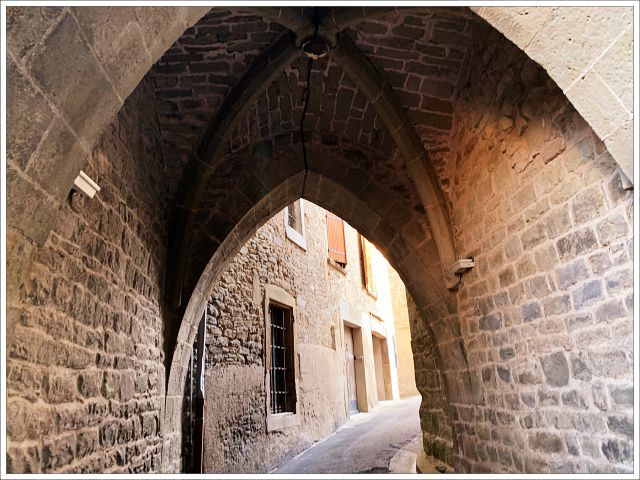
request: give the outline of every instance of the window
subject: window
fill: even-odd
[[[362,264],[363,283],[367,291],[371,294],[375,296],[377,291],[376,288],[375,275],[372,268],[372,258],[375,247],[366,238],[359,234],[360,242],[360,248]]]
[[[345,268],[347,263],[344,224],[343,220],[339,217],[327,211],[326,221],[327,225],[328,251],[329,260],[343,268]]]
[[[264,311],[265,317],[265,371],[266,409],[266,422],[267,432],[279,431],[299,425],[300,421],[297,402],[299,397],[297,381],[299,373],[299,361],[296,351],[295,321],[296,315],[295,298],[281,288],[274,285],[266,284],[265,289]]]
[[[284,222],[286,237],[305,250],[307,248],[305,235],[304,222],[304,204],[302,199],[299,199],[285,208]]]
[[[269,309],[271,333],[270,398],[270,409],[272,414],[287,412],[295,412],[295,370],[294,366],[292,316],[291,309],[282,307],[271,303]]]

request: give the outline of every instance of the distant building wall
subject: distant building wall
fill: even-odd
[[[397,365],[399,394],[401,398],[408,397],[419,394],[416,384],[413,353],[411,343],[411,337],[409,316],[407,302],[407,293],[403,283],[398,274],[394,269],[389,266],[388,273],[390,285],[395,331],[397,355]]]
[[[393,398],[399,398],[398,377],[396,366],[393,302],[387,272],[389,265],[374,248],[371,263],[377,284],[376,296],[369,294],[364,287],[358,232],[345,223],[346,267],[342,270],[328,261],[327,246],[326,211],[310,202],[303,202],[306,250],[287,237],[283,211],[263,225],[241,250],[213,290],[207,309],[204,472],[265,472],[332,432],[348,419],[344,324],[357,328],[362,358],[354,360],[359,371],[358,402],[361,412],[374,408],[378,401],[372,339],[372,332],[387,339],[387,388]],[[266,386],[269,379],[265,366],[265,291],[272,288],[280,289],[295,299],[295,350],[298,399],[298,425],[268,432],[267,423],[269,405],[266,395]]]

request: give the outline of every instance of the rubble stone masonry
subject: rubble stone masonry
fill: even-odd
[[[377,81],[358,83],[355,65],[333,55],[314,63],[308,118],[308,169],[303,174],[298,133],[307,61],[298,56],[258,93],[223,141],[216,163],[206,166],[193,154],[215,119],[231,86],[247,80],[248,65],[286,32],[266,7],[263,13],[200,8],[16,7],[8,9],[7,34],[7,468],[9,472],[173,472],[181,469],[180,428],[183,383],[194,327],[209,291],[194,289],[203,272],[220,272],[245,234],[304,189],[306,197],[338,213],[375,241],[392,261],[416,302],[408,306],[425,452],[462,472],[608,473],[633,471],[633,189],[619,168],[631,169],[633,24],[631,8],[554,7],[525,9],[436,7],[415,11],[345,9],[354,18],[337,37],[348,36],[363,55],[361,64]],[[337,379],[345,360],[336,298],[353,298],[363,312],[374,308],[374,299],[349,290],[361,286],[357,251],[349,252],[346,275],[327,264],[325,238],[316,207],[308,206],[307,253],[285,238],[282,213],[266,224],[227,269],[208,303],[207,399],[221,399],[208,410],[205,465],[209,471],[260,472],[329,433],[346,418],[343,383]],[[262,295],[266,284],[275,284],[296,298],[299,319],[301,413],[305,420],[297,435],[265,434]],[[447,228],[433,228],[414,177],[398,147],[410,145],[425,154],[442,194]],[[454,247],[457,258],[473,257],[476,266],[462,276],[460,290],[445,290],[441,245]],[[80,168],[102,187],[94,199],[68,194]],[[207,170],[210,179],[193,191],[204,198],[192,210],[181,208],[181,188],[190,193],[192,173]],[[409,117],[396,139],[387,129],[397,102]],[[169,220],[188,210],[193,230],[172,232]],[[360,87],[387,85],[376,109]],[[178,235],[188,247],[184,252],[168,248]],[[176,257],[185,276],[166,274]],[[298,9],[274,10],[281,21]]]
[[[25,302],[8,307],[7,430],[8,439],[7,466],[8,472],[131,472],[159,470],[162,445],[160,430],[164,400],[165,376],[160,288],[165,254],[165,228],[160,205],[164,205],[161,148],[153,94],[147,79],[136,89],[94,148],[85,170],[102,188],[91,200],[78,194],[61,208],[58,219],[43,248],[37,251],[29,277],[23,285]]]
[[[456,467],[462,471],[575,472],[631,472],[633,451],[633,263],[632,192],[622,189],[619,169],[603,145],[541,68],[485,25],[477,25],[467,72],[454,111],[449,198],[459,256],[475,258],[476,266],[464,276],[459,294],[461,325],[476,402],[472,405],[452,405],[453,431],[457,438]]]

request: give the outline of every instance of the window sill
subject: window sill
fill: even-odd
[[[300,416],[296,413],[288,412],[284,412],[286,413],[270,414],[267,417],[267,432],[279,431],[297,426],[300,424]]]
[[[346,271],[346,267],[344,267],[337,262],[329,258],[327,260],[328,264],[341,273],[346,276],[347,272]]]
[[[285,228],[285,233],[287,238],[299,247],[305,251],[307,251],[307,247],[306,238],[296,230],[292,228],[287,225]]]

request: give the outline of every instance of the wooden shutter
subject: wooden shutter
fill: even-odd
[[[372,293],[376,293],[376,288],[375,279],[372,270],[371,260],[372,256],[372,244],[361,235],[360,236],[360,244],[362,256],[363,280],[365,287],[368,291]]]
[[[344,223],[342,219],[327,211],[327,215],[326,219],[327,223],[328,251],[329,258],[344,266],[347,262],[346,255],[346,249],[344,229]]]

